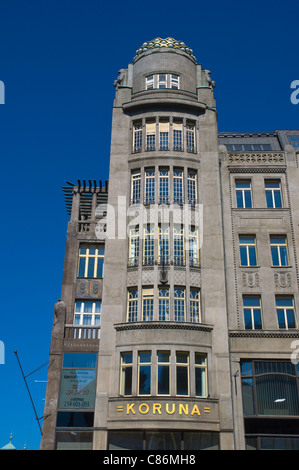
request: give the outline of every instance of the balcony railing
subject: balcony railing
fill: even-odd
[[[69,324],[65,325],[65,333],[64,338],[67,340],[80,340],[84,341],[87,340],[99,340],[100,338],[100,326],[82,325],[83,326],[77,325],[67,325]]]

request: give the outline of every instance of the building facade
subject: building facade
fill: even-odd
[[[197,61],[192,50],[179,40],[158,38],[143,44],[128,67],[120,70],[115,83],[112,124],[109,182],[81,181],[63,188],[69,217],[61,298],[55,306],[41,449],[106,449],[167,450],[299,448],[299,390],[296,351],[299,345],[298,324],[298,288],[299,276],[297,255],[299,214],[298,177],[299,130],[254,134],[218,133],[214,82]]]

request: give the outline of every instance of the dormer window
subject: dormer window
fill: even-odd
[[[180,87],[180,79],[179,75],[173,74],[159,73],[161,74],[156,74],[147,76],[145,79],[146,90],[157,89],[179,89]]]

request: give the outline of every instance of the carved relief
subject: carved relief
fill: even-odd
[[[275,286],[277,287],[284,288],[291,287],[291,275],[289,272],[285,272],[277,272],[274,274]]]
[[[246,287],[252,288],[259,287],[259,276],[258,272],[243,272],[242,275],[243,286]]]
[[[76,297],[79,298],[83,298],[98,299],[102,297],[102,289],[103,283],[102,279],[79,279],[77,280],[76,289]]]

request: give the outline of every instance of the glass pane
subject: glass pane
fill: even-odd
[[[245,195],[244,193],[245,199],[245,206],[246,208],[250,208],[252,207],[251,192],[249,191],[245,191]]]
[[[78,277],[84,277],[85,275],[85,263],[86,259],[82,257],[79,260],[79,266],[78,273]]]
[[[299,413],[297,382],[296,378],[285,375],[274,374],[272,373],[256,377],[256,389],[258,408],[258,413],[264,415],[298,415]]]
[[[89,353],[64,353],[63,367],[66,368],[96,368],[97,354]]]
[[[240,256],[241,264],[242,266],[246,266],[248,265],[247,252],[246,247],[244,246],[240,246]]]
[[[246,306],[252,306],[250,307],[260,306],[260,298],[258,297],[245,297],[244,295],[243,300],[243,305]]]
[[[279,265],[278,248],[276,247],[271,247],[272,262],[273,266],[279,266]]]
[[[210,432],[184,432],[184,450],[219,450],[219,434],[215,432],[216,433]]]
[[[91,325],[92,323],[92,316],[90,315],[84,315],[83,318],[83,325]]]
[[[126,395],[131,395],[132,393],[132,367],[128,366],[130,367],[125,367],[122,371],[122,379],[121,390],[121,394]]]
[[[253,415],[254,413],[253,389],[253,379],[251,378],[243,378],[242,381],[242,387],[243,407],[243,411],[245,416],[248,415]]]
[[[187,367],[183,367],[177,366],[177,395],[182,395],[187,396],[188,394],[188,369]]]
[[[256,261],[256,251],[255,247],[249,247],[248,252],[249,250],[249,265],[252,266],[256,266],[257,262]]]
[[[151,391],[151,366],[140,366],[139,369],[139,394],[142,395],[149,395]]]
[[[168,364],[169,360],[169,355],[170,355],[169,351],[158,351],[157,355],[158,357],[158,361],[159,363],[164,362],[164,363],[167,362]]]
[[[183,352],[177,352],[176,355],[176,362],[179,363],[186,363],[184,364],[188,363],[189,353]]]
[[[146,432],[146,450],[181,450],[181,432],[166,432],[160,431],[162,432]]]
[[[273,208],[273,202],[272,191],[266,191],[266,199],[267,207],[269,208]]]
[[[101,313],[101,302],[95,302],[95,313]]]
[[[76,303],[75,301],[75,312],[80,313],[81,311],[81,301],[77,301]]]
[[[241,191],[236,191],[236,196],[237,208],[243,208],[243,196]]]
[[[248,362],[242,362],[241,365],[241,370],[242,376],[251,376],[253,373],[252,366],[252,362],[250,361]]]
[[[84,307],[83,308],[84,313],[92,313],[92,302],[85,302],[87,301],[83,302]]]
[[[276,300],[276,306],[281,307],[293,307],[293,301],[292,297],[277,297]]]
[[[261,310],[259,309],[254,309],[254,328],[257,329],[262,329],[262,323],[261,314]]]
[[[245,329],[252,329],[253,327],[252,322],[251,311],[252,310],[244,308],[244,321]]]
[[[167,365],[163,366],[158,366],[158,394],[168,395],[170,390],[169,387],[169,380],[170,376],[169,371],[169,367],[170,366]]]
[[[108,436],[108,450],[143,450],[143,431],[109,431]]]
[[[87,277],[94,277],[94,268],[95,258],[91,257],[89,257],[88,260],[88,270]]]
[[[132,364],[132,352],[127,352],[129,353],[123,353],[122,356],[122,363],[125,364]]]
[[[284,313],[284,310],[282,309],[277,309],[277,315],[279,328],[283,328],[282,329],[286,328]]]
[[[287,250],[286,246],[282,246],[283,247],[280,247],[281,264],[281,266],[286,266],[288,265],[288,261]]]
[[[68,431],[56,432],[56,450],[92,450],[93,433],[91,432],[71,431],[73,432]]]
[[[205,373],[205,369],[197,367],[195,370],[196,390],[196,396],[206,396],[206,386]]]
[[[295,320],[294,313],[293,309],[287,309],[287,318],[288,328],[294,329],[295,327]]]
[[[277,208],[281,208],[282,206],[281,195],[280,191],[275,191],[274,193],[275,207]]]

